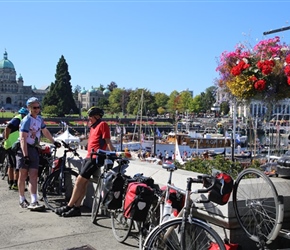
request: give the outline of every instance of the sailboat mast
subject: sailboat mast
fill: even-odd
[[[139,136],[140,144],[142,141],[141,140],[142,126],[142,115],[143,109],[142,111],[143,105],[143,89],[141,94],[141,98],[140,107],[141,105],[140,110],[140,123]]]

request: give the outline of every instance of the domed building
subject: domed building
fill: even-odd
[[[78,101],[82,109],[86,109],[86,110],[93,106],[97,106],[100,98],[104,97],[104,96],[103,92],[99,89],[92,86],[88,91],[83,88],[83,89],[78,95]]]
[[[20,73],[18,77],[17,77],[15,68],[12,62],[8,58],[8,54],[6,50],[4,53],[3,60],[0,61],[0,89],[1,93],[0,98],[0,108],[4,108],[6,110],[18,110],[20,107],[25,106],[27,99],[33,96],[37,97],[41,101],[48,90],[41,90],[31,86],[24,86],[24,82],[23,78]]]

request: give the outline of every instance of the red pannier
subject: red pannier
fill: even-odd
[[[225,246],[226,250],[239,250],[240,248],[238,244],[230,243],[225,243]],[[220,249],[216,243],[211,243],[209,250],[218,250]]]
[[[170,200],[172,204],[172,208],[176,209],[179,213],[184,206],[185,200],[185,195],[182,194],[177,192],[176,190],[170,189],[169,200]],[[165,186],[164,186],[160,189],[163,191],[165,191],[167,187]]]
[[[225,173],[219,172],[217,172],[214,177],[214,184],[213,189],[209,191],[208,199],[212,202],[216,203],[220,205],[225,205],[228,201],[230,197],[233,187],[234,182],[231,176]],[[203,186],[208,187],[212,185],[209,181],[203,184],[205,185]]]
[[[152,203],[154,195],[154,193],[153,189],[146,184],[145,183],[135,182],[131,182],[133,183],[129,183],[125,197],[124,204],[124,215],[126,218],[130,218],[136,221],[145,221],[148,213],[148,211]]]

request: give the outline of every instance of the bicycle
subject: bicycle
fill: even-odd
[[[249,168],[242,171],[238,176],[235,182],[233,192],[233,204],[235,213],[240,226],[250,239],[254,241],[260,249],[264,249],[265,245],[272,243],[281,232],[281,230],[284,214],[283,196],[279,196],[274,185],[268,176],[258,169]]]
[[[217,233],[212,228],[208,223],[203,220],[193,217],[192,214],[191,209],[194,204],[190,197],[191,193],[207,193],[214,188],[214,183],[207,188],[199,189],[192,191],[191,190],[192,183],[203,183],[213,178],[213,176],[207,175],[203,175],[196,178],[187,178],[187,183],[186,190],[181,189],[171,184],[167,183],[167,190],[172,189],[185,195],[185,202],[183,208],[176,218],[171,218],[163,222],[154,228],[145,239],[143,250],[160,249],[195,249],[199,250],[204,249],[211,249],[212,246],[222,250],[226,249],[223,241]],[[176,169],[175,164],[163,164],[162,167],[169,170]],[[203,203],[208,201],[199,201]]]
[[[94,175],[93,179],[96,184],[96,187],[94,192],[92,208],[91,216],[91,220],[94,225],[100,212],[102,216],[103,215],[107,215],[108,211],[107,207],[104,203],[107,195],[110,190],[112,183],[112,178],[118,174],[121,178],[125,177],[125,171],[128,166],[129,160],[125,158],[119,156],[113,151],[109,151],[98,149],[97,152],[91,152],[91,161],[93,161],[93,157],[94,155],[98,156],[98,163],[105,161],[102,165],[102,173],[100,168]],[[115,161],[118,166],[113,167]],[[122,191],[118,195],[122,196]],[[121,186],[120,189],[124,189]]]
[[[46,207],[54,211],[56,208],[64,206],[68,203],[71,197],[75,182],[78,175],[78,172],[66,166],[67,158],[67,153],[72,153],[74,157],[78,157],[82,162],[82,159],[77,152],[77,149],[70,147],[65,141],[61,141],[65,149],[63,155],[63,156],[54,159],[54,163],[56,160],[59,168],[52,167],[52,171],[47,177],[44,182],[42,186],[42,193],[44,202]]]

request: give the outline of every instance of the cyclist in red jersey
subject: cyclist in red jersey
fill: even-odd
[[[93,150],[95,152],[99,149],[114,151],[115,150],[110,138],[110,130],[108,124],[104,121],[102,119],[104,112],[103,110],[96,107],[93,107],[88,110],[87,114],[89,118],[90,128],[87,150],[87,155],[84,161],[81,171],[76,180],[71,199],[67,205],[59,208],[55,209],[55,213],[61,216],[66,217],[81,216],[80,206],[85,196],[90,177],[99,169],[102,163],[98,164],[96,160],[91,161],[90,155]]]

